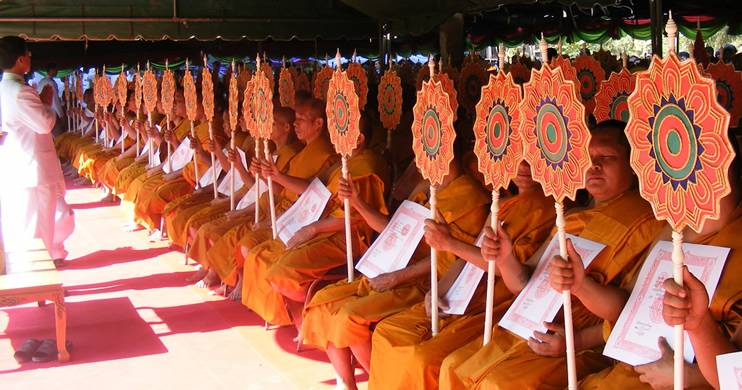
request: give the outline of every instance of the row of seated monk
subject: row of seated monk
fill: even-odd
[[[130,219],[127,230],[146,228],[156,237],[164,236],[201,266],[188,280],[241,303],[275,326],[295,325],[301,342],[325,350],[336,372],[337,388],[356,388],[355,361],[369,373],[369,389],[405,388],[564,389],[568,383],[562,315],[525,340],[496,324],[527,284],[549,241],[556,234],[554,202],[532,178],[530,165],[522,161],[509,189],[501,190],[498,218],[502,223],[495,231],[490,226],[491,187],[486,186],[472,151],[472,122],[462,115],[458,121],[454,158],[436,193],[437,218],[425,220],[424,235],[405,267],[370,278],[359,274],[350,282],[341,275],[307,299],[309,284],[328,275],[346,273],[345,212],[350,212],[352,256],[357,260],[364,254],[404,199],[430,208],[430,186],[416,169],[411,146],[412,112],[406,105],[398,128],[388,134],[370,108],[361,116],[359,141],[347,161],[349,176],[343,176],[340,158],[329,139],[324,102],[298,92],[295,108],[274,108],[271,138],[267,144],[249,135],[243,118],[232,127],[226,107],[217,97],[217,115],[208,121],[199,103],[197,118],[188,118],[182,89],[177,90],[172,114],[165,116],[160,106],[144,120],[129,103],[125,115],[77,110],[82,132],[68,131],[54,140],[66,172],[103,189],[103,201],[119,201]],[[592,126],[586,186],[574,201],[565,202],[566,233],[606,245],[586,269],[569,241],[567,258],[551,258],[549,281],[552,289],[572,292],[577,374],[580,388],[665,388],[673,384],[672,352],[664,340],[659,340],[662,358],[635,368],[602,355],[604,343],[626,303],[647,254],[659,241],[671,239],[670,226],[655,219],[651,206],[639,195],[637,178],[629,163],[630,148],[622,122],[608,121]],[[664,318],[668,324],[684,323],[696,352],[696,362],[686,364],[685,384],[689,387],[719,386],[714,356],[741,348],[742,289],[738,281],[742,266],[737,235],[742,224],[742,209],[739,204],[739,163],[736,159],[729,173],[732,192],[721,201],[721,218],[706,223],[701,232],[684,231],[685,242],[732,248],[714,296],[710,300],[701,283],[685,270],[685,287],[665,281]],[[462,315],[440,315],[437,335],[432,337],[430,284],[431,248],[437,251],[439,309],[448,305],[442,298],[467,262],[486,270],[488,260],[497,262],[493,310],[494,322],[491,342],[482,347],[486,298],[484,277]],[[332,194],[320,218],[298,230],[287,242],[273,236],[271,215],[280,216],[291,207],[317,177]],[[216,183],[233,173],[241,186],[222,194],[213,190],[209,180],[212,157],[223,169]],[[270,191],[243,202],[258,177],[262,181],[270,177],[274,200],[270,202]],[[174,163],[182,148],[190,148],[195,156],[186,163]],[[152,148],[156,162],[152,163],[143,148]],[[473,244],[482,231],[481,249]]]

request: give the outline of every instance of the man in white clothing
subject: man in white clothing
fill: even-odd
[[[11,35],[0,39],[0,67],[4,71],[0,83],[0,108],[2,128],[7,134],[0,150],[0,216],[4,241],[7,251],[20,246],[34,238],[41,238],[57,266],[63,265],[68,252],[64,249],[64,241],[74,230],[74,218],[71,210],[64,200],[65,187],[59,161],[56,154],[51,134],[57,116],[51,108],[51,94],[45,94],[47,101],[43,102],[35,90],[25,84],[23,76],[31,69],[31,54],[27,49],[23,39]]]

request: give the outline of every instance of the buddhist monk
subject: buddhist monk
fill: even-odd
[[[683,278],[685,287],[680,288],[671,277],[664,284],[668,292],[665,296],[663,316],[669,325],[684,323],[694,348],[697,363],[685,363],[684,384],[686,388],[711,387],[719,388],[715,355],[739,350],[742,345],[742,333],[739,329],[742,310],[742,290],[739,279],[742,274],[742,250],[739,246],[738,235],[742,228],[742,208],[740,204],[739,177],[740,157],[738,153],[729,171],[731,193],[721,200],[720,216],[719,220],[706,220],[700,234],[687,227],[683,232],[684,242],[731,248],[716,290],[709,306],[709,297],[701,283],[685,269]],[[657,361],[634,367],[621,362],[596,374],[587,377],[579,384],[582,389],[646,389],[672,388],[674,379],[673,368],[673,351],[665,339],[659,339],[658,344],[663,356]],[[669,223],[654,241],[672,240]],[[627,297],[636,282],[635,278],[625,286]],[[606,320],[605,328],[609,330],[615,321]],[[575,275],[581,270],[575,267]],[[605,338],[610,333],[604,332]]]
[[[276,198],[275,212],[278,217],[295,202],[314,177],[328,174],[335,170],[334,164],[339,164],[339,158],[329,140],[326,124],[324,101],[310,99],[296,106],[295,132],[298,139],[307,145],[292,160],[286,173],[281,172],[272,160],[261,159],[259,163],[261,172],[271,172],[273,182],[284,188]],[[209,264],[222,282],[234,288],[230,299],[241,300],[242,287],[241,282],[241,271],[245,256],[256,244],[272,238],[270,211],[270,202],[264,201],[258,204],[262,221],[254,225],[243,224],[232,229],[217,241],[207,253]]]
[[[181,169],[160,176],[152,177],[143,183],[135,198],[134,221],[148,229],[155,237],[160,233],[161,221],[161,214],[168,202],[193,191],[196,183],[195,172],[192,164],[188,164]],[[201,162],[198,172],[206,172],[211,162],[210,156],[205,146],[210,136],[209,131],[210,125],[215,138],[223,138],[221,115],[214,115],[211,126],[206,119],[200,98],[198,108],[200,124],[194,128],[195,138],[190,136],[190,143],[197,157],[197,161]],[[214,103],[217,110],[223,107],[223,100],[215,99]],[[166,162],[159,166],[161,171]]]
[[[342,177],[342,170],[339,165],[328,177],[326,185],[332,195],[320,219],[298,230],[290,240],[284,244],[279,237],[257,245],[248,254],[244,263],[242,302],[269,323],[277,325],[288,325],[292,323],[286,305],[292,305],[296,316],[300,318],[309,284],[332,269],[346,264],[345,214],[338,193],[339,181]],[[389,167],[380,155],[367,148],[373,129],[370,118],[364,115],[360,124],[361,132],[356,146],[348,160],[348,169],[354,186],[365,204],[379,212],[386,215],[385,190],[389,185]],[[363,254],[370,244],[374,232],[363,220],[357,220],[359,213],[353,209],[350,216],[358,221],[352,227],[352,246],[354,254]]]
[[[428,389],[437,388],[441,362],[448,354],[483,334],[486,293],[486,277],[481,281],[464,314],[447,316],[441,312],[439,319],[439,333],[432,338],[429,311],[430,292],[426,296],[426,303],[419,303],[407,310],[382,320],[377,326],[372,337],[371,371],[369,378],[369,388],[390,389]],[[548,237],[553,227],[556,216],[553,199],[544,195],[540,185],[531,178],[530,166],[525,162],[521,162],[518,168],[518,175],[513,179],[519,194],[501,202],[498,217],[512,239],[514,253],[518,259],[528,259]],[[439,307],[445,308],[449,303],[441,300],[463,268],[465,260],[485,270],[487,266],[478,247],[453,237],[446,224],[428,219],[426,223],[425,239],[427,243],[438,250],[452,253],[463,260],[458,260],[441,279],[438,291],[441,297]],[[513,295],[505,287],[501,279],[497,276],[496,281],[494,321],[499,319],[512,302]],[[490,223],[489,216],[486,223]]]
[[[566,216],[566,232],[606,245],[587,269],[593,289],[602,293],[615,290],[622,280],[630,279],[642,254],[649,246],[663,225],[654,218],[650,205],[643,200],[636,189],[637,182],[629,163],[630,146],[623,132],[625,123],[616,121],[605,121],[592,130],[589,152],[592,164],[586,176],[586,188],[592,197],[592,207]],[[465,388],[497,388],[564,389],[567,385],[567,367],[563,324],[556,322],[543,324],[550,332],[544,333],[536,331],[528,341],[501,328],[495,328],[490,343],[483,347],[481,338],[475,340],[451,354],[444,360],[441,370],[440,387],[444,389]],[[573,297],[573,309],[577,378],[604,368],[611,363],[602,356],[602,312],[594,313],[581,301],[583,291],[578,291]],[[496,234],[492,229],[486,228],[481,252],[485,259],[497,261],[497,267],[507,288],[514,294],[518,294],[527,284],[546,247],[547,242],[524,264],[513,254],[511,238],[503,228],[499,227]],[[568,253],[575,254],[568,240]],[[602,297],[609,303],[608,296]]]
[[[138,192],[145,181],[153,177],[160,178],[164,175],[161,166],[149,167],[146,162],[147,160],[147,153],[142,153],[140,157],[136,162],[141,162],[145,165],[138,164],[134,164],[121,172],[114,182],[114,191],[121,199],[121,205],[130,221],[124,227],[125,232],[137,229],[138,224],[134,221],[134,202]],[[166,131],[164,136],[168,142],[172,145],[173,151],[177,149],[183,139],[189,134],[190,130],[191,122],[186,116],[186,110],[184,92],[182,88],[177,88],[174,98],[174,114],[176,118],[181,118],[180,122],[176,122],[175,128],[170,132]],[[143,122],[144,133],[151,132],[148,121]]]
[[[190,282],[197,281],[197,286],[204,287],[219,283],[219,278],[213,269],[209,272],[210,267],[208,259],[207,252],[219,239],[234,229],[244,229],[248,231],[254,221],[255,202],[240,210],[228,211],[223,217],[202,225],[193,235],[192,243],[188,251],[188,257],[200,263],[200,270],[186,280]],[[287,172],[291,161],[303,148],[303,144],[296,139],[294,130],[295,112],[289,108],[276,108],[274,112],[274,122],[272,128],[271,141],[277,146],[274,155],[276,159],[276,165],[281,172]],[[267,191],[257,202],[267,204],[269,195]],[[274,193],[280,194],[282,187],[274,183]],[[254,163],[254,170],[260,171],[258,163]],[[253,156],[253,163],[257,160]],[[266,185],[263,181],[261,185]]]
[[[425,243],[421,243],[407,266],[401,270],[382,274],[370,279],[363,276],[350,283],[344,280],[320,290],[305,309],[302,333],[305,343],[326,350],[336,372],[337,388],[356,388],[355,379],[351,363],[351,354],[369,371],[371,348],[371,326],[389,316],[401,312],[422,301],[429,288],[430,259],[429,248]],[[459,159],[453,158],[449,171],[437,191],[437,208],[454,236],[471,244],[483,225],[487,214],[486,206],[491,197],[476,180],[464,174]],[[389,217],[363,204],[358,197],[354,206],[372,229],[381,232],[389,221]],[[443,276],[455,259],[449,252],[440,252],[438,256],[438,273]],[[426,192],[415,192],[412,201],[428,206],[428,196]],[[421,188],[429,187],[428,183],[422,182]]]
[[[162,213],[167,225],[168,239],[176,245],[185,248],[189,230],[194,228],[194,233],[202,224],[223,216],[225,212],[229,211],[230,203],[230,197],[220,194],[214,199],[212,187],[197,189],[193,192],[180,197],[168,203]],[[234,161],[235,169],[241,182],[248,184],[237,188],[239,182],[235,181],[235,198],[237,202],[254,183],[254,178],[242,167],[242,160],[235,157],[233,161],[228,157],[232,135],[228,110],[223,110],[223,132],[226,136],[224,145],[219,144],[217,140],[207,140],[207,149],[215,155],[223,169],[219,182],[219,186],[226,182],[228,186],[230,179],[228,173],[231,169],[231,162]],[[251,159],[254,153],[254,140],[248,136],[246,132],[235,131],[235,147],[245,153],[246,157]],[[232,154],[237,153],[231,150]]]

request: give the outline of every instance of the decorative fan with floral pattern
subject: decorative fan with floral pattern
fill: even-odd
[[[379,106],[379,112],[381,121],[386,129],[392,130],[399,124],[401,116],[402,98],[402,91],[401,80],[394,70],[388,70],[382,77],[379,85],[377,98]]]
[[[647,72],[637,74],[636,89],[628,98],[628,104],[631,115],[625,131],[632,147],[631,164],[639,179],[640,194],[652,205],[656,217],[661,220],[668,220],[676,231],[681,231],[686,225],[697,231],[701,230],[707,218],[718,219],[721,199],[731,192],[727,172],[735,155],[727,133],[730,115],[717,100],[717,91],[713,80],[699,75],[695,61],[680,61],[673,50],[664,59],[654,56]]]
[[[737,128],[742,117],[742,72],[736,70],[732,64],[726,64],[721,61],[710,64],[706,69],[707,74],[716,81],[717,97],[718,102],[731,114],[730,127]],[[701,75],[707,76],[705,73]]]
[[[545,65],[539,70],[534,70],[530,81],[524,85],[524,97],[515,114],[513,127],[520,128],[525,146],[524,156],[531,166],[532,177],[541,184],[547,196],[553,196],[560,204],[566,196],[574,200],[577,190],[585,186],[585,176],[591,165],[588,146],[591,137],[585,122],[584,106],[578,101],[576,83],[565,78],[561,67],[554,69]]]
[[[572,64],[576,71],[577,77],[578,92],[588,114],[593,112],[596,106],[595,99],[596,93],[600,90],[601,84],[605,79],[605,73],[598,61],[592,56],[583,54],[577,57]]]
[[[633,92],[636,85],[636,75],[631,73],[627,69],[623,69],[618,73],[612,73],[609,78],[601,83],[601,87],[595,97],[595,109],[593,113],[598,123],[606,120],[613,119],[628,122],[629,119],[628,96]]]

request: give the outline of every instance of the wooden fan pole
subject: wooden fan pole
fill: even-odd
[[[577,379],[575,355],[574,337],[571,298],[571,290],[563,290],[563,306],[567,362],[568,374],[568,390],[577,390]],[[562,202],[555,203],[556,213],[556,224],[558,231],[558,235],[560,256],[567,261],[568,257],[566,243],[566,235],[565,226],[566,222],[564,216],[564,207]]]
[[[386,149],[390,151],[391,151],[392,141],[392,129],[387,129],[387,140]]]
[[[346,198],[344,202],[345,237],[346,241],[346,253],[348,276],[348,282],[354,282],[354,274],[353,253],[352,248],[351,225],[350,212],[351,208],[350,203],[350,199]],[[347,180],[349,185],[353,186],[349,173],[348,166],[348,160],[346,156],[342,156],[342,171],[343,177]]]
[[[136,126],[136,141],[137,157],[141,157],[140,142],[140,126]],[[139,108],[137,108],[137,121],[139,121],[140,115],[141,113]]]
[[[125,130],[123,126],[121,126],[120,131],[121,135],[120,139],[121,145],[121,153],[123,154],[125,151],[124,143],[126,136]],[[125,119],[124,106],[120,104],[120,113],[121,119]]]
[[[485,320],[483,340],[483,346],[488,344],[492,338],[493,320],[494,294],[496,265],[494,260],[488,261],[487,280],[487,288],[486,305]],[[500,196],[498,190],[493,190],[492,193],[491,218],[491,227],[496,235],[499,222],[499,200]]]
[[[96,144],[100,143],[99,142],[100,123],[98,119],[95,119],[96,125]],[[95,113],[97,113],[99,108],[98,104],[96,102],[95,107]]]
[[[258,172],[255,172],[255,218],[254,223],[256,224],[260,221],[260,216],[258,200],[260,196],[260,178]],[[256,158],[260,159],[260,138],[255,138],[255,154]]]
[[[77,127],[80,132],[81,136],[84,132],[84,122],[82,109],[83,97],[78,95],[76,101],[78,108],[80,108],[80,112],[76,115],[76,123]]]
[[[66,86],[67,90],[66,98],[67,108],[67,113],[66,117],[67,123],[67,129],[71,131],[71,114],[70,110],[71,106],[71,102],[69,96],[69,88],[70,87]]]
[[[107,108],[107,104],[103,104],[104,118],[104,127],[103,125],[105,147],[107,148],[112,147],[111,142],[109,131],[110,131],[109,126],[108,120],[106,120],[106,117],[108,113]]]
[[[217,182],[216,161],[215,153],[211,152],[211,162],[213,183],[212,188],[213,186],[214,199],[218,198]],[[212,143],[215,143],[212,124],[212,120],[209,120],[208,124],[209,128],[209,136]]]
[[[172,150],[171,145],[169,141],[165,141],[167,142],[167,155],[169,171],[172,172],[173,170],[171,158],[172,154]],[[167,129],[168,137],[172,137],[171,130],[170,114],[169,113],[166,115]]]
[[[235,193],[234,189],[235,185],[235,165],[234,161],[230,161],[230,210],[234,211],[235,207]],[[235,155],[237,153],[235,149],[235,141],[236,131],[233,129],[231,133],[230,147]]]
[[[684,324],[674,325],[674,390],[682,390],[684,387]],[[673,244],[673,248],[671,256],[673,264],[673,276],[674,280],[678,285],[683,286],[683,273],[684,253],[682,247],[683,239],[683,235],[682,231],[677,231],[673,230],[672,234]]]
[[[684,359],[683,355],[684,349],[684,325],[674,325],[674,390],[680,390],[684,389]],[[683,271],[684,255],[682,247],[683,239],[683,235],[682,230],[678,231],[673,225],[672,239],[673,237],[673,248],[671,256],[673,264],[673,277],[675,282],[683,287]],[[665,27],[667,38],[668,55],[676,51],[676,36],[678,29],[672,15],[671,9],[668,14],[668,21]]]
[[[272,231],[272,236],[275,240],[278,236],[277,225],[276,221],[275,204],[274,193],[272,183],[272,177],[270,174],[267,178],[269,198],[270,204],[270,211]],[[264,152],[266,160],[268,159],[272,159],[269,148],[269,143],[266,139],[264,142]],[[256,210],[258,209],[257,204],[257,197],[256,200]],[[258,183],[258,181],[255,182]]]
[[[430,252],[431,268],[430,272],[431,278],[431,287],[430,291],[431,299],[431,323],[432,335],[436,336],[439,330],[438,317],[438,280],[437,276],[438,254],[435,248],[431,247]],[[436,219],[437,202],[436,195],[437,188],[431,184],[430,189],[430,218],[434,220]]]
[[[152,150],[154,146],[153,141],[153,137],[148,137],[148,141],[147,141],[149,146],[148,151],[148,155],[149,167],[152,168],[153,166],[153,150]],[[151,111],[148,111],[148,123],[151,130],[154,131],[153,126],[152,115]]]
[[[193,157],[192,156],[193,161],[195,177],[195,189],[199,189],[200,187],[200,178],[198,170],[197,155],[198,154],[194,152]],[[195,138],[194,124],[192,120],[190,120],[190,134],[192,139],[196,139]]]

